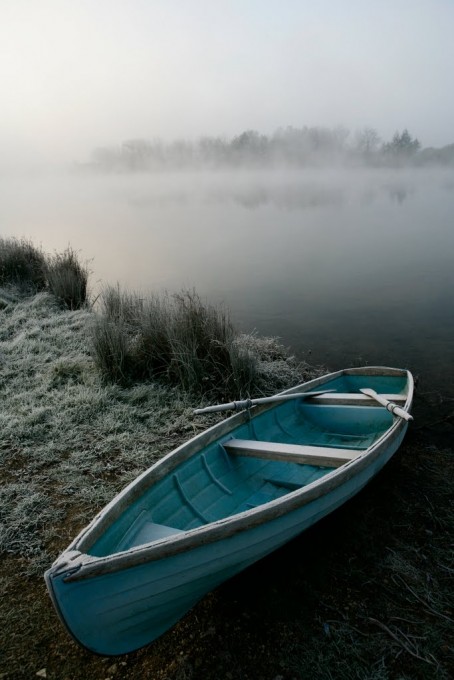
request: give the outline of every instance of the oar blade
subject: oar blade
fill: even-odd
[[[413,417],[409,413],[383,397],[370,388],[361,388],[359,391],[373,399],[379,403],[383,406],[390,412],[395,415],[407,421],[412,421]]]

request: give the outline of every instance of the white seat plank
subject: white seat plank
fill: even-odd
[[[377,401],[362,393],[342,393],[332,392],[312,397],[308,399],[308,403],[328,405],[348,405],[371,406],[377,406]],[[399,394],[383,394],[382,396],[389,401],[399,404],[404,404],[407,396]]]
[[[340,449],[324,447],[299,445],[271,442],[237,439],[230,439],[221,445],[230,453],[243,456],[248,456],[295,463],[312,465],[322,467],[338,467],[352,460],[363,452],[351,449]]]

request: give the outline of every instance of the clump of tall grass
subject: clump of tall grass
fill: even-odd
[[[70,246],[63,253],[50,256],[44,253],[30,242],[24,239],[6,238],[0,238],[0,287],[7,287],[16,289],[20,295],[34,295],[38,292],[48,289],[63,305],[72,310],[81,308],[88,302],[88,279],[89,273],[87,267],[81,264],[74,250]],[[8,304],[3,295],[0,304],[0,308],[4,308]]]
[[[128,337],[128,333],[122,324],[116,323],[108,318],[104,317],[98,317],[92,327],[91,335],[92,337],[92,353],[94,361],[104,379],[108,381],[121,384],[127,382],[127,377],[130,372],[129,368],[130,356]]]
[[[101,296],[101,311],[93,327],[92,337],[93,355],[96,364],[106,380],[125,384],[142,380],[157,379],[182,388],[186,391],[213,396],[247,396],[265,387],[260,368],[261,360],[261,350],[251,337],[242,335],[234,328],[227,309],[204,303],[196,292],[187,290],[176,294],[155,295],[145,298],[133,293],[122,292],[119,288],[108,287]],[[283,362],[285,352],[281,349]]]
[[[88,295],[88,279],[89,273],[87,267],[81,264],[74,250],[69,246],[62,254],[56,254],[48,259],[45,270],[47,282],[50,292],[69,309],[79,309],[86,304]]]
[[[158,369],[168,375],[172,383],[180,384],[184,389],[210,392],[230,381],[232,370],[232,365],[229,352],[234,335],[234,330],[226,310],[203,303],[195,292],[186,291],[171,297],[172,303],[160,309],[161,317],[165,319],[167,306],[170,323],[163,348],[167,351],[167,356],[162,352],[161,357],[164,361]],[[148,319],[148,327],[153,334],[152,326],[153,319]],[[145,354],[149,346],[148,341],[145,348]]]
[[[8,238],[0,238],[0,286],[13,286],[25,292],[34,294],[46,287],[45,265],[46,259],[44,253],[30,242],[24,239]]]

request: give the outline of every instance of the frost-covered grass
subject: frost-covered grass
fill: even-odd
[[[3,310],[0,331],[0,391],[2,403],[0,414],[0,460],[3,480],[0,550],[13,554],[33,553],[41,567],[43,554],[48,553],[48,544],[43,536],[52,517],[71,534],[79,528],[128,481],[171,447],[174,435],[173,421],[181,428],[180,418],[184,414],[187,418],[186,428],[190,431],[191,403],[174,389],[151,384],[123,389],[115,385],[103,385],[91,357],[87,331],[93,322],[93,313],[89,311],[62,311],[54,297],[44,292],[33,297],[10,305]],[[29,506],[25,500],[27,486],[33,500]]]

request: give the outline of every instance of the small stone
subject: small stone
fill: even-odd
[[[43,678],[47,678],[47,673],[46,668],[42,668],[42,669],[37,672],[36,671],[36,676]]]
[[[114,675],[116,672],[118,667],[116,663],[115,663],[108,667],[107,672],[110,675]]]

